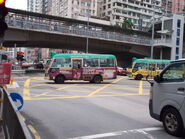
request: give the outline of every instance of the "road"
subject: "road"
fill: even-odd
[[[99,84],[90,84],[89,82],[79,81],[68,81],[64,84],[56,84],[52,81],[44,80],[42,73],[41,75],[17,77],[15,77],[14,81],[20,87],[14,88],[8,88],[9,92],[15,91],[21,93],[25,101],[24,108],[20,111],[28,127],[35,139],[72,139],[70,138],[79,139],[94,139],[98,138],[109,139],[177,139],[177,138],[167,134],[164,130],[161,123],[151,118],[149,114],[148,104],[149,98],[149,92],[150,84],[146,81],[136,81],[124,76],[120,76],[115,80],[109,80]]]

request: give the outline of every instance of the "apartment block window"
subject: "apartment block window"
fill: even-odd
[[[116,16],[116,19],[120,19],[120,16]]]
[[[179,49],[180,48],[176,47],[176,55],[179,55]]]
[[[117,6],[122,6],[122,4],[121,3],[117,3]]]
[[[177,29],[177,36],[180,37],[180,29]]]
[[[176,45],[179,46],[180,44],[180,38],[176,38]]]
[[[156,5],[160,5],[160,1],[156,1]]]
[[[108,4],[108,8],[111,8],[111,4]]]
[[[180,28],[181,24],[181,20],[179,18],[177,21],[177,27]]]
[[[85,6],[85,2],[81,2],[81,5],[84,6]]]
[[[178,60],[179,58],[179,56],[175,56],[177,57],[174,59]]]
[[[137,24],[137,20],[135,19],[133,19],[133,23],[136,24]]]
[[[90,7],[91,5],[91,3],[87,3],[87,6]]]
[[[106,6],[103,6],[103,10],[107,9],[106,8]]]
[[[121,10],[120,9],[116,9],[116,13],[121,13]]]

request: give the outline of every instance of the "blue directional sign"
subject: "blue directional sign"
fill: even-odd
[[[22,96],[20,94],[16,93],[10,93],[10,96],[14,102],[18,102],[19,101],[21,105],[17,106],[17,109],[20,110],[23,106],[24,102]]]

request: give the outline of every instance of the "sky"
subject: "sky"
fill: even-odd
[[[16,9],[26,10],[27,8],[27,0],[6,0],[6,7],[8,7]]]

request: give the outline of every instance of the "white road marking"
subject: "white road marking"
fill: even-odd
[[[154,131],[161,130],[164,128],[160,127],[151,127],[153,128],[149,128],[137,129],[131,130],[121,131],[109,133],[97,134],[93,135],[85,136],[70,138],[71,139],[95,139],[109,137],[113,136],[117,136],[126,134],[131,133],[140,133],[146,136],[150,139],[157,139],[150,134],[145,132]]]

